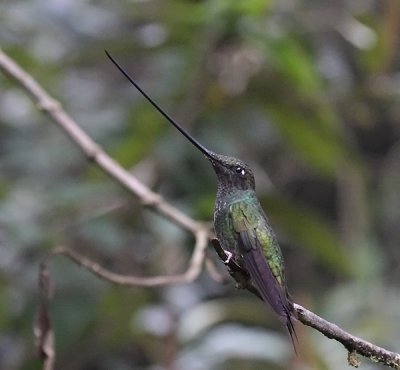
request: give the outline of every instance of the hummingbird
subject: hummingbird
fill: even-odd
[[[177,122],[164,111],[115,60],[106,50],[105,53],[119,70],[166,120],[171,124],[209,160],[217,176],[217,190],[214,214],[214,227],[217,238],[226,255],[226,264],[233,258],[235,262],[247,272],[263,300],[269,304],[280,320],[286,326],[295,350],[294,338],[297,338],[294,326],[295,321],[293,302],[288,292],[285,280],[283,257],[276,236],[262,207],[255,193],[255,179],[251,168],[240,159],[215,153],[204,146],[192,136]]]

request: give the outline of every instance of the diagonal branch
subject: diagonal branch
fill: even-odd
[[[52,98],[35,80],[0,49],[0,69],[29,93],[39,109],[43,111],[57,125],[62,129],[76,146],[82,151],[89,161],[93,161],[106,173],[131,193],[137,196],[144,205],[154,209],[157,212],[188,231],[194,234],[199,228],[199,224],[182,212],[168,203],[158,194],[152,191],[123,168],[118,163],[105,153],[105,151],[84,132],[79,126],[62,108],[61,104]]]
[[[359,363],[355,355],[358,354],[368,358],[374,362],[378,362],[395,369],[400,369],[400,354],[392,352],[353,335],[347,332],[338,326],[322,318],[298,304],[293,304],[297,318],[300,322],[317,330],[330,339],[333,339],[341,343],[349,352],[348,360],[349,364],[358,367]],[[261,297],[255,286],[250,282],[248,273],[244,270],[231,258],[226,264],[229,274],[237,281],[237,287],[248,290],[261,299]],[[220,245],[217,239],[213,239],[212,244],[221,260],[226,261],[226,256],[224,251]]]
[[[195,235],[196,243],[188,268],[182,275],[162,276],[149,278],[124,276],[110,272],[72,250],[62,247],[56,248],[53,253],[64,255],[80,265],[104,279],[118,284],[150,286],[194,281],[201,271],[205,257],[206,240],[214,238],[212,234],[203,223],[197,222],[168,203],[159,195],[155,193],[130,174],[104,152],[77,124],[62,108],[60,104],[50,97],[46,92],[35,80],[0,49],[0,69],[30,94],[32,98],[43,112],[68,135],[73,143],[80,148],[89,161],[93,161],[106,173],[138,198],[142,203],[179,226]],[[400,369],[400,354],[391,352],[352,335],[336,325],[325,320],[295,303],[295,309],[299,321],[306,325],[314,328],[329,338],[334,339],[341,343],[349,352],[348,360],[351,365],[358,366],[358,361],[355,356],[357,353],[374,361],[396,369]],[[258,292],[250,282],[246,271],[242,270],[232,259],[228,264],[228,271],[236,281],[239,288],[244,288],[259,296]],[[54,363],[53,345],[51,341],[45,342],[42,337],[42,350],[49,345],[47,357]],[[218,241],[213,240],[213,247],[223,261],[226,257]],[[51,334],[51,329],[46,312],[41,316],[45,323],[41,329]],[[42,301],[47,304],[48,298],[47,294]],[[41,293],[46,290],[42,283]]]
[[[355,358],[354,354],[359,354],[375,362],[378,362],[395,369],[400,369],[400,354],[392,352],[353,335],[340,328],[340,327],[318,316],[312,312],[297,304],[293,304],[299,320],[304,324],[313,328],[314,328],[324,334],[327,338],[336,340],[342,344],[349,352],[349,364],[354,365],[351,361]]]

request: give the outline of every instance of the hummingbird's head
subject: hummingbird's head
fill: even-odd
[[[240,160],[235,158],[217,154],[209,150],[194,138],[178,123],[163,110],[138,84],[114,59],[106,50],[107,55],[114,64],[120,71],[138,90],[153,106],[165,118],[199,150],[201,151],[212,164],[218,178],[219,187],[226,189],[238,189],[240,190],[255,189],[255,183],[253,173],[247,164]]]
[[[220,185],[226,188],[228,187],[234,189],[242,190],[255,189],[255,182],[253,173],[249,166],[244,162],[236,158],[217,154],[210,151],[206,154],[207,158],[211,163],[218,178],[218,181]]]

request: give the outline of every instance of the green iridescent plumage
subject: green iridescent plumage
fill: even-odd
[[[196,147],[200,150],[211,163],[218,178],[218,185],[214,216],[214,225],[218,240],[224,249],[228,258],[233,258],[249,275],[264,301],[268,302],[279,318],[286,325],[294,345],[295,333],[293,323],[293,304],[288,294],[285,282],[282,254],[276,238],[265,214],[255,194],[255,183],[253,174],[248,165],[236,158],[217,154],[207,149],[195,139],[153,101],[141,88],[118,64],[106,51],[110,59],[125,76],[172,125],[177,129]]]
[[[218,186],[214,217],[214,225],[218,240],[231,258],[248,272],[263,299],[267,302],[278,315],[280,319],[286,326],[294,344],[295,333],[293,323],[293,304],[288,294],[285,281],[283,260],[280,248],[274,233],[256,195],[254,177],[249,166],[242,161],[231,157],[221,156],[211,152],[210,156],[205,155],[211,161],[218,178]]]
[[[282,287],[284,283],[283,261],[280,249],[274,234],[267,221],[265,214],[258,206],[258,201],[249,196],[247,199],[233,203],[230,207],[230,216],[232,220],[234,230],[238,233],[245,231],[249,232],[252,243],[256,240],[258,240],[270,268],[274,276]]]

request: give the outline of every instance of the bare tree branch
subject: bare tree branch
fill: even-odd
[[[0,67],[3,72],[15,81],[29,93],[39,108],[47,115],[64,131],[74,144],[78,146],[87,158],[97,164],[101,169],[129,191],[140,199],[143,205],[153,208],[160,214],[169,219],[176,224],[189,231],[195,233],[199,227],[198,223],[179,210],[163,200],[159,194],[153,192],[124,169],[115,161],[105,153],[103,149],[88,136],[79,126],[62,108],[59,102],[50,97],[47,93],[35,80],[0,49]]]
[[[205,257],[205,251],[207,240],[213,238],[212,232],[207,230],[205,224],[195,221],[168,203],[159,195],[153,192],[125,170],[111,158],[92,140],[62,108],[60,104],[50,97],[39,84],[0,49],[0,69],[29,93],[40,109],[44,111],[59,127],[63,129],[73,142],[78,146],[88,159],[94,162],[110,176],[133,194],[137,196],[143,205],[150,207],[160,214],[196,236],[196,244],[187,271],[180,275],[151,277],[149,278],[126,276],[110,272],[106,270],[96,263],[65,247],[56,248],[53,253],[65,255],[73,261],[100,277],[116,284],[150,286],[194,281],[201,271]],[[349,333],[295,303],[295,310],[299,321],[316,329],[329,338],[339,341],[349,351],[348,362],[354,366],[359,366],[355,354],[359,354],[377,362],[396,369],[400,369],[400,354],[392,352],[374,345]],[[236,281],[238,287],[247,289],[259,297],[258,292],[251,283],[246,272],[231,260],[227,265],[229,273]],[[214,241],[213,246],[222,260],[227,259],[218,241]],[[50,323],[46,323],[47,308],[44,317],[45,324],[39,327],[46,334],[52,334]],[[54,361],[54,342],[49,345],[51,361]],[[41,286],[42,294],[47,291],[47,286]],[[48,304],[48,295],[45,295],[44,303]],[[47,342],[42,340],[42,344]]]
[[[51,298],[53,289],[48,268],[48,256],[42,260],[39,270],[39,291],[40,295],[39,300],[39,304],[33,328],[35,340],[36,351],[38,355],[43,361],[43,370],[53,370],[55,361],[55,344],[54,335],[49,310],[49,301]]]
[[[297,318],[300,322],[317,330],[330,339],[333,339],[339,342],[347,349],[349,354],[348,359],[348,364],[357,367],[359,363],[355,355],[359,354],[370,359],[371,361],[381,363],[385,365],[396,369],[400,369],[400,354],[386,350],[367,341],[351,334],[342,329],[338,326],[322,318],[298,304],[293,304]],[[237,287],[248,290],[261,299],[261,297],[255,286],[250,281],[247,271],[243,270],[232,258],[227,263],[224,262],[227,267],[230,274],[238,283]],[[226,256],[217,239],[213,239],[212,243],[217,253],[222,260],[226,262]]]
[[[208,231],[205,229],[200,229],[196,233],[196,244],[187,269],[183,274],[173,275],[167,275],[148,277],[129,276],[115,273],[108,270],[92,260],[82,255],[76,251],[70,248],[62,246],[57,247],[50,253],[53,255],[63,255],[71,260],[104,280],[120,285],[131,286],[144,286],[149,287],[175,284],[188,283],[194,281],[201,272],[205,256],[205,252],[208,242]]]
[[[349,354],[348,360],[350,365],[354,365],[352,361],[354,361],[354,354],[359,354],[369,359],[374,362],[378,362],[395,369],[400,369],[400,354],[386,350],[367,341],[351,334],[345,331],[336,325],[318,316],[312,312],[295,303],[294,307],[299,320],[304,324],[313,328],[314,328],[324,334],[328,338],[337,340],[339,342],[348,350]],[[354,363],[357,364],[358,360]]]

